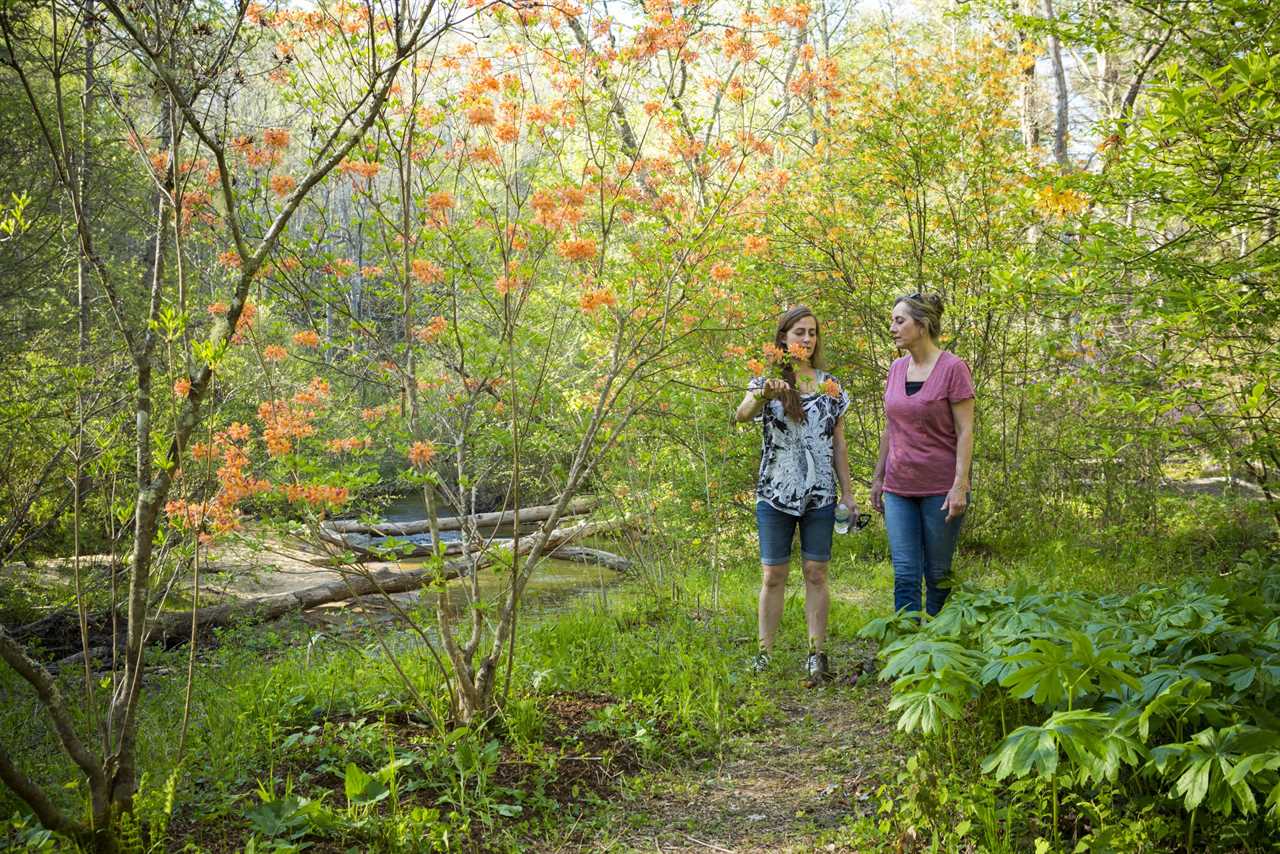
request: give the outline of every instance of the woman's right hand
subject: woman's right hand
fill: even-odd
[[[883,491],[883,478],[873,478],[870,491],[870,502],[873,509],[882,515],[884,514]]]
[[[765,381],[762,392],[762,397],[767,400],[778,399],[790,388],[786,381],[779,378],[770,378]]]

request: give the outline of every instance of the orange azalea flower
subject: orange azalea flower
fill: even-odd
[[[842,392],[841,388],[837,382],[832,378],[828,378],[822,385],[822,389],[825,394],[834,399],[839,399]]]
[[[241,259],[238,253],[233,249],[220,253],[217,257],[218,262],[224,267],[228,269],[239,269],[241,265]]]
[[[765,365],[757,359],[752,358],[747,361],[747,367],[753,376],[762,376],[765,371]]]
[[[316,507],[328,506],[340,506],[348,500],[350,491],[346,488],[323,485],[313,485],[290,484],[283,487],[283,493],[286,499],[293,503],[303,502]]]
[[[445,277],[445,272],[443,268],[425,259],[414,259],[411,265],[413,278],[424,285],[428,285],[441,282]]]
[[[474,161],[480,163],[487,163],[496,167],[502,164],[501,157],[495,148],[491,145],[486,144],[477,147],[471,151],[470,158]]]
[[[599,287],[584,292],[580,300],[580,306],[583,311],[591,313],[602,307],[614,307],[618,303],[615,294],[607,288]]]
[[[510,292],[519,288],[522,284],[519,278],[513,274],[499,275],[495,280],[494,285],[498,294],[504,296]]]
[[[557,249],[564,258],[571,261],[588,261],[595,257],[598,251],[596,242],[589,238],[563,240],[557,244]]]
[[[558,206],[555,197],[549,192],[545,190],[539,190],[534,192],[530,199],[531,206],[538,212],[548,212],[553,210]]]
[[[265,360],[272,362],[277,362],[285,360],[288,356],[288,352],[284,347],[277,345],[270,345],[263,349],[263,356]]]
[[[426,326],[417,327],[414,331],[414,337],[422,343],[427,344],[435,340],[444,332],[447,327],[447,320],[442,316],[434,316]]]
[[[239,422],[233,422],[223,433],[229,440],[240,442],[247,440],[251,434],[251,428],[246,424]]]
[[[325,446],[328,451],[335,454],[348,453],[366,447],[371,444],[371,440],[366,438],[352,437],[347,438],[337,438],[327,441]]]
[[[375,161],[372,162],[344,159],[338,167],[339,171],[350,176],[363,178],[367,180],[371,179],[377,175],[380,171],[381,167],[380,163]]]
[[[448,211],[454,207],[456,202],[453,195],[447,191],[442,190],[431,193],[427,199],[427,205],[430,210],[435,213],[443,213]]]
[[[433,443],[420,441],[412,444],[408,452],[408,457],[411,463],[421,469],[425,469],[430,463],[436,454],[436,449]]]
[[[718,262],[712,266],[710,273],[711,277],[716,281],[721,283],[725,283],[731,280],[735,275],[735,271],[733,267],[723,262]]]
[[[328,381],[321,377],[313,377],[304,391],[299,393],[299,395],[306,395],[314,400],[307,400],[308,404],[316,400],[330,397],[330,385]]]
[[[790,342],[787,347],[787,351],[788,355],[794,358],[800,358],[807,359],[809,355],[809,349],[804,345],[798,342]]]
[[[782,350],[771,342],[763,345],[763,353],[767,361],[771,363],[776,363],[782,360],[784,354]]]
[[[228,312],[228,307],[225,303],[219,302],[213,302],[206,308],[211,315],[219,316],[224,315]]]
[[[173,392],[176,397],[187,398],[191,390],[192,385],[189,378],[184,377],[176,380],[173,385]]]
[[[474,105],[467,111],[466,115],[470,124],[477,126],[490,126],[495,123],[496,117],[491,103],[484,101]]]
[[[762,254],[768,250],[768,238],[757,235],[749,235],[744,238],[743,245],[743,252],[747,255],[757,255]]]
[[[273,175],[269,182],[271,190],[277,195],[281,197],[285,197],[294,190],[297,185],[296,181],[293,177],[286,175]]]
[[[494,132],[499,141],[510,143],[514,142],[520,138],[520,129],[517,125],[510,122],[504,122],[498,125],[498,129]]]
[[[258,311],[256,304],[251,302],[247,302],[242,305],[241,311],[237,319],[233,341],[240,344],[243,340],[244,333],[252,327]]]
[[[294,334],[292,339],[294,344],[300,347],[313,348],[319,346],[321,342],[320,336],[313,330],[303,330]]]
[[[382,407],[373,407],[369,408],[365,408],[361,410],[361,418],[367,423],[372,423],[380,420],[386,416],[386,410]]]
[[[266,145],[272,148],[283,148],[288,146],[290,141],[290,133],[288,129],[280,128],[268,128],[263,133],[263,140]]]

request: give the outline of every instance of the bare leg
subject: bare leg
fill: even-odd
[[[786,581],[789,571],[789,565],[766,565],[762,566],[762,585],[759,597],[758,618],[760,648],[768,652],[772,649],[783,611]]]
[[[829,607],[829,592],[827,578],[828,562],[804,560],[803,567],[806,587],[805,604],[806,619],[811,651],[818,652],[823,651],[826,638]]]

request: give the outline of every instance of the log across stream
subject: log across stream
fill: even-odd
[[[190,636],[193,624],[198,631],[247,621],[256,622],[275,619],[291,612],[322,608],[344,608],[344,604],[358,599],[364,607],[386,597],[410,593],[436,581],[461,578],[473,571],[482,573],[483,586],[490,587],[500,579],[499,573],[485,572],[497,554],[512,549],[513,540],[493,540],[486,552],[469,558],[446,558],[442,572],[417,559],[394,563],[378,562],[340,568],[317,554],[310,560],[292,557],[289,571],[271,567],[272,557],[266,554],[267,568],[256,571],[267,580],[283,571],[293,580],[289,585],[267,585],[260,591],[223,587],[222,601],[190,611],[164,610],[149,622],[148,640],[171,645]],[[605,577],[627,572],[631,563],[617,554],[578,544],[587,539],[618,531],[629,523],[623,517],[583,522],[579,517],[551,532],[543,558],[552,562],[546,585],[560,588],[560,598],[573,587],[596,589],[605,585]],[[74,642],[74,650],[81,650],[77,617],[70,611],[62,621],[56,613],[27,626],[15,627],[15,635],[47,638],[46,651],[62,664],[74,664],[82,656],[69,648],[60,655],[56,636]],[[91,656],[110,657],[110,614],[89,614]],[[528,554],[538,534],[521,535],[519,553]],[[600,572],[575,572],[567,567],[571,563],[595,565]]]

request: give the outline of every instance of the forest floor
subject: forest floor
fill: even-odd
[[[893,781],[904,762],[901,746],[895,747],[894,715],[886,711],[890,688],[874,679],[874,647],[864,640],[834,642],[830,647],[834,680],[812,690],[804,686],[801,655],[791,655],[795,662],[774,660],[772,671],[758,677],[778,710],[759,730],[728,738],[721,755],[704,762],[641,775],[629,781],[618,807],[607,812],[594,828],[571,834],[571,840],[547,846],[546,851],[589,850],[672,852],[758,852],[844,850],[831,840],[834,830],[853,817],[868,815],[877,810],[879,786]]]

